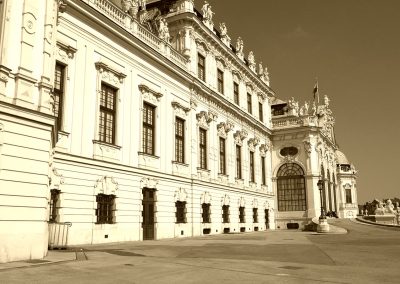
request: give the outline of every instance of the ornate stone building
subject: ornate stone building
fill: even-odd
[[[297,223],[301,227],[319,214],[320,202],[317,181],[322,175],[325,181],[323,206],[345,218],[356,204],[355,171],[337,148],[333,133],[333,119],[327,102],[309,110],[305,106],[299,109],[293,99],[287,102],[279,101],[270,86],[268,70],[256,62],[252,51],[245,57],[243,40],[239,37],[233,47],[225,23],[214,28],[212,7],[206,2],[199,13],[191,0],[146,1],[132,0],[0,0],[0,179],[0,262],[43,257],[61,229],[66,231],[65,243],[72,245],[180,237],[286,228],[288,223]],[[349,186],[352,199],[346,199]]]

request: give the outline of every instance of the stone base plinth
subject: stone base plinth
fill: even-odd
[[[329,223],[328,225],[327,219],[319,219],[319,223],[317,227],[317,232],[320,233],[325,233],[329,232],[330,228],[329,227]]]

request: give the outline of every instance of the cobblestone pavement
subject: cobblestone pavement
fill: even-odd
[[[400,230],[361,224],[348,220],[336,220],[334,225],[347,229],[348,234],[334,234],[322,235],[306,232],[284,230],[238,234],[216,235],[202,237],[88,246],[74,251],[50,251],[49,256],[43,260],[35,263],[19,262],[0,264],[0,283],[400,283]]]

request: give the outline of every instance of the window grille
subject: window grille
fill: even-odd
[[[58,62],[56,62],[55,70],[54,83],[54,114],[57,119],[56,124],[57,130],[61,130],[62,128],[63,105],[64,97],[65,74],[66,66]]]
[[[103,142],[111,144],[115,144],[115,137],[116,115],[116,96],[117,90],[105,84],[101,84],[100,107],[99,132],[99,140]]]
[[[199,155],[200,165],[199,165],[201,169],[207,169],[207,131],[204,129],[200,128],[199,131]]]
[[[211,223],[210,212],[210,204],[208,203],[203,203],[202,206],[202,222],[205,223]]]
[[[143,148],[143,152],[150,155],[155,155],[155,134],[155,107],[147,103],[143,103],[143,135],[142,140]]]
[[[222,215],[223,223],[227,223],[231,222],[229,220],[229,205],[223,205],[222,208]]]
[[[96,212],[97,220],[96,224],[110,224],[114,223],[114,213],[114,208],[115,196],[113,195],[98,194],[96,197],[97,207]]]
[[[304,173],[301,167],[294,163],[286,163],[279,168],[277,176],[278,209],[280,211],[302,211],[306,210],[306,193]]]
[[[175,204],[176,206],[176,223],[186,223],[186,202],[177,201]]]
[[[52,189],[51,192],[50,199],[49,218],[49,222],[55,222],[57,221],[58,213],[58,209],[57,204],[59,200],[60,194],[60,190],[54,189]]]

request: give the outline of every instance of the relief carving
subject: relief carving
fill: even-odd
[[[96,191],[96,195],[97,194],[116,195],[118,188],[118,184],[116,180],[113,177],[105,176],[96,181],[95,187]]]
[[[238,130],[233,134],[235,142],[235,143],[241,146],[242,146],[243,140],[247,138],[248,134],[246,130]]]
[[[147,188],[156,189],[157,187],[157,185],[159,181],[153,178],[142,178],[141,181],[141,188]]]
[[[208,129],[209,125],[213,120],[215,116],[211,112],[201,111],[201,112],[196,114],[196,117],[198,126]]]
[[[201,203],[203,203],[210,204],[211,202],[211,196],[209,192],[208,191],[204,192],[201,196]]]
[[[217,125],[217,127],[218,135],[224,138],[228,137],[227,136],[227,133],[232,130],[234,126],[233,123],[229,122],[222,122]]]
[[[179,188],[175,193],[174,197],[175,201],[185,202],[187,198],[187,193],[185,189],[183,188]]]
[[[183,117],[187,115],[190,110],[190,108],[184,106],[178,102],[174,101],[171,104],[174,110],[175,114],[176,114]]]
[[[141,84],[138,86],[140,91],[142,94],[142,98],[147,101],[152,102],[150,103],[156,104],[161,101],[161,97],[164,95],[159,92],[157,92],[151,89],[147,86],[143,84]]]

